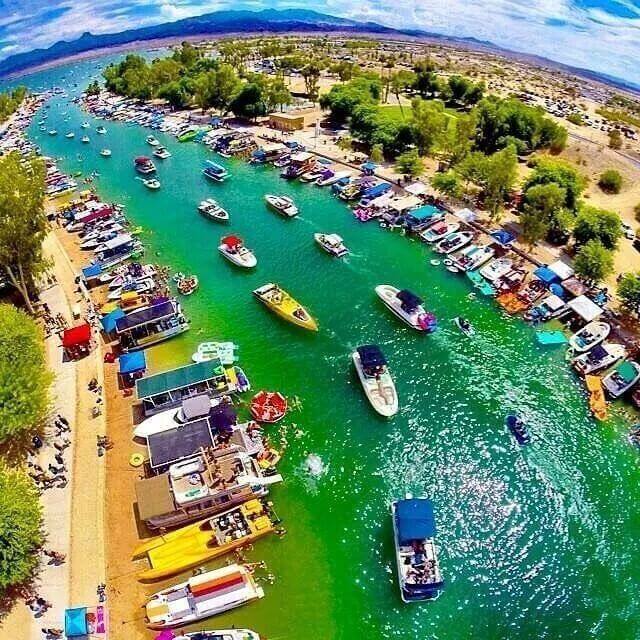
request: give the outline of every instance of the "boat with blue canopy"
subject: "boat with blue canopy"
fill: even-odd
[[[229,175],[228,171],[222,166],[212,161],[208,160],[205,167],[202,172],[206,177],[217,182],[223,182]]]
[[[433,502],[424,497],[414,499],[409,493],[405,499],[394,501],[391,506],[399,583],[402,600],[406,603],[437,599],[445,586],[440,570],[435,543],[436,528]]]

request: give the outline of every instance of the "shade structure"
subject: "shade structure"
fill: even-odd
[[[427,186],[423,183],[418,181],[405,186],[405,191],[413,195],[418,196],[425,194],[427,191]]]
[[[548,268],[552,271],[557,274],[560,280],[564,280],[574,275],[574,270],[568,265],[560,260],[558,260],[550,264]]]
[[[65,634],[67,638],[86,636],[89,632],[86,615],[87,611],[86,607],[67,608],[65,612],[64,625]]]
[[[559,280],[558,274],[545,266],[541,266],[534,271],[534,275],[540,280],[544,283],[548,285]]]
[[[506,246],[510,245],[515,239],[515,235],[511,233],[504,229],[500,229],[491,233],[491,237],[497,241],[500,245]]]
[[[439,209],[433,205],[424,205],[420,207],[411,211],[407,215],[407,219],[412,220],[416,222],[423,222],[429,220],[440,213],[440,209]]]
[[[116,326],[116,321],[121,318],[125,317],[125,312],[118,307],[112,311],[103,316],[100,320],[103,329],[106,333],[110,333],[115,330]]]
[[[231,248],[235,248],[242,244],[242,239],[237,236],[231,235],[222,238],[222,243]]]
[[[585,295],[581,295],[569,302],[567,306],[583,319],[587,322],[590,322],[598,317],[603,313],[603,309],[596,304],[589,298]]]
[[[573,276],[563,281],[562,287],[572,295],[577,297],[584,294],[588,291],[589,287],[580,280],[574,276]]]
[[[82,269],[82,274],[85,279],[89,279],[94,278],[98,276],[102,273],[102,269],[100,265],[96,264],[88,266]]]
[[[360,357],[363,368],[379,367],[387,364],[385,356],[377,345],[364,345],[356,349]]]
[[[476,214],[473,210],[466,208],[460,210],[455,212],[455,215],[461,219],[467,221],[472,221],[476,219]]]
[[[425,498],[411,498],[396,502],[395,519],[395,524],[400,544],[403,545],[409,544],[415,540],[421,540],[434,537],[436,533],[435,520],[432,502]]]
[[[211,409],[209,420],[211,428],[212,429],[219,432],[226,432],[231,430],[232,426],[237,423],[237,414],[232,404],[222,403]]]
[[[91,330],[91,326],[87,323],[85,323],[65,330],[63,334],[62,343],[64,348],[72,348],[72,347],[86,344],[90,342],[92,337]]]
[[[119,371],[122,375],[137,373],[146,370],[146,360],[144,351],[137,351],[135,352],[123,354],[119,358]]]

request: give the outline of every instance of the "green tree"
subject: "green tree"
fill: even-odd
[[[195,65],[201,55],[200,51],[194,47],[191,43],[184,41],[179,48],[176,49],[173,54],[173,59],[187,69]]]
[[[444,173],[438,173],[432,177],[430,181],[433,188],[440,193],[451,198],[459,198],[464,193],[459,178],[454,171],[449,171]]]
[[[302,67],[301,74],[304,80],[305,86],[305,92],[308,98],[314,103],[318,100],[319,92],[320,69],[317,62],[312,62]]]
[[[608,134],[609,140],[609,147],[616,150],[621,149],[623,145],[622,137],[620,131],[617,129],[611,129]]]
[[[598,283],[602,281],[613,272],[614,266],[614,261],[612,252],[608,249],[598,240],[590,240],[578,250],[574,260],[574,266],[576,274],[588,281]]]
[[[33,319],[23,312],[8,304],[0,304],[0,442],[29,433],[43,424],[47,417],[50,404],[49,388],[52,381],[52,377],[46,366],[42,331]]]
[[[329,92],[320,97],[320,107],[330,110],[332,119],[338,123],[343,123],[351,116],[356,108],[363,105],[374,105],[379,102],[381,91],[380,77],[364,74],[342,85],[334,85]]]
[[[422,175],[424,172],[424,165],[422,160],[419,155],[417,150],[410,150],[399,155],[396,161],[396,169],[398,172],[411,177],[416,177]]]
[[[537,162],[534,170],[524,183],[523,188],[524,193],[533,186],[553,183],[563,188],[565,193],[565,198],[564,207],[573,213],[578,209],[580,197],[586,186],[586,179],[571,165],[565,162],[549,159],[542,159]]]
[[[620,280],[617,287],[617,293],[623,308],[630,312],[640,316],[640,272],[634,273],[626,273]]]
[[[583,206],[580,210],[576,219],[573,233],[575,241],[578,246],[586,244],[589,241],[594,239],[598,240],[608,249],[615,249],[622,234],[622,230],[621,221],[618,215],[614,212],[589,206]]]
[[[492,155],[488,159],[483,187],[485,198],[485,202],[490,213],[491,219],[497,219],[503,205],[509,198],[517,178],[517,158],[514,146],[509,146],[504,149]]]
[[[523,201],[523,213],[521,217],[521,223],[529,229],[524,233],[529,236],[531,245],[546,236],[554,244],[564,243],[568,239],[573,223],[574,215],[565,208],[566,196],[566,190],[558,184],[553,183],[537,184],[525,190]],[[545,231],[543,236],[537,237],[543,227]]]
[[[42,511],[37,490],[31,480],[23,471],[12,469],[3,464],[0,467],[0,593],[10,587],[24,582],[33,576],[39,561],[38,550],[42,545],[44,540],[42,526]]]
[[[266,114],[267,110],[264,93],[262,87],[255,83],[251,82],[243,85],[240,91],[231,102],[230,107],[231,111],[237,116],[253,119]]]
[[[40,158],[32,157],[24,161],[16,151],[0,158],[0,267],[12,285],[19,291],[28,310],[33,313],[31,295],[35,290],[35,280],[47,268],[47,262],[43,256],[42,245],[47,229],[47,220],[44,208],[45,180],[45,164]]]
[[[468,114],[453,118],[448,118],[445,126],[438,139],[437,147],[439,152],[438,154],[446,163],[450,167],[458,164],[472,151],[475,134],[475,120],[473,114]]]
[[[90,96],[94,96],[99,94],[101,90],[99,82],[95,80],[88,85],[85,91],[86,94]]]
[[[535,211],[525,211],[520,217],[520,222],[522,226],[522,236],[524,240],[528,245],[530,250],[541,240],[547,236],[549,229],[549,225],[542,216]]]
[[[390,79],[390,90],[396,98],[402,114],[404,117],[404,110],[400,98],[400,96],[408,90],[408,88],[412,86],[415,81],[415,75],[413,72],[406,70],[400,70],[392,75]]]
[[[620,192],[623,182],[622,176],[617,170],[610,169],[603,172],[600,177],[598,184],[601,190],[605,192],[605,193],[616,194]]]
[[[279,107],[282,109],[285,106],[293,103],[293,99],[289,90],[281,78],[275,77],[268,84],[266,95],[266,100],[269,111],[272,111]]]
[[[189,93],[181,82],[174,81],[160,87],[158,91],[158,97],[167,100],[170,105],[175,109],[182,109],[188,106],[191,98]]]
[[[378,143],[373,145],[372,146],[369,156],[370,161],[376,163],[380,163],[384,160],[384,156],[383,149],[382,145]]]
[[[428,155],[432,153],[441,136],[447,125],[447,117],[444,111],[444,105],[441,101],[437,100],[426,101],[416,97],[412,102],[412,122],[415,133],[416,143],[421,154]]]
[[[14,89],[6,92],[0,93],[0,123],[3,122],[16,111],[23,101],[27,94],[27,89],[23,86],[19,86]]]

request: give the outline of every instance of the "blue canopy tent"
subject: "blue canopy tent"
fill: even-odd
[[[436,219],[440,218],[443,214],[441,210],[436,206],[427,204],[409,211],[406,215],[406,223],[408,228],[412,230],[418,230],[426,225],[431,224]]]
[[[564,289],[560,284],[556,283],[552,283],[549,287],[549,289],[552,294],[564,299],[565,295],[565,291]]]
[[[541,266],[534,271],[534,275],[544,283],[547,285],[549,285],[560,280],[557,274],[546,266]]]
[[[387,363],[385,356],[377,345],[364,345],[357,348],[363,368],[367,369],[380,367],[386,365]]]
[[[86,615],[87,611],[87,607],[79,607],[75,608],[67,609],[66,608],[64,622],[65,636],[68,638],[86,636],[89,632]]]
[[[373,175],[374,172],[376,168],[376,164],[370,161],[367,161],[360,166],[361,171],[366,175]]]
[[[402,546],[410,544],[415,540],[422,540],[435,537],[436,533],[435,519],[432,501],[425,498],[411,498],[396,502],[395,521],[399,542]]]
[[[112,333],[115,329],[117,320],[125,316],[124,310],[117,308],[105,315],[100,319],[103,329],[107,333]]]
[[[125,386],[131,387],[135,382],[135,380],[141,377],[144,373],[146,369],[146,358],[143,350],[123,354],[118,358],[119,364],[119,373]]]
[[[88,281],[97,277],[102,274],[102,269],[99,264],[89,265],[89,266],[82,269],[82,275],[85,281]]]
[[[503,229],[498,229],[500,230],[495,231],[490,234],[497,242],[503,246],[507,246],[513,243],[515,239],[515,235]]]

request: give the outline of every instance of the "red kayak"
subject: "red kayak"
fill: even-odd
[[[269,392],[263,390],[256,394],[251,401],[250,406],[250,411],[255,420],[266,423],[274,423],[280,420],[285,416],[287,409],[287,400],[280,392]]]

